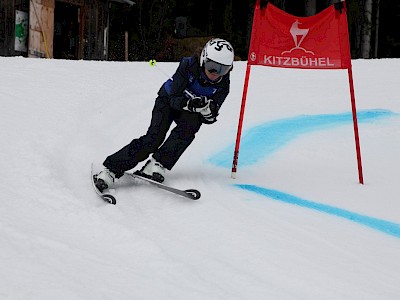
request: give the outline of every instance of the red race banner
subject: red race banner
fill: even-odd
[[[240,113],[232,167],[231,177],[236,179],[240,142],[250,74],[252,65],[259,65],[286,68],[317,69],[347,69],[348,73],[357,158],[359,178],[359,182],[363,185],[363,179],[356,107],[354,91],[346,10],[344,0],[339,0],[318,14],[307,17],[297,17],[284,12],[265,0],[260,8],[260,0],[257,0],[255,6],[252,31]]]
[[[307,17],[298,17],[291,15],[269,3],[266,8],[260,9],[260,1],[258,0],[255,8],[250,46],[248,60],[248,64],[253,65],[260,65],[276,67],[312,69],[348,69],[351,65],[351,61],[346,10],[345,7],[336,10],[333,4],[321,12],[315,15]]]

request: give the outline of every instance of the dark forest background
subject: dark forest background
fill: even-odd
[[[131,6],[114,3],[110,6],[111,16],[110,25],[109,55],[108,60],[125,60],[125,49],[126,31],[128,35],[128,60],[146,60],[153,58],[162,61],[177,61],[184,55],[190,55],[196,47],[200,47],[211,37],[220,37],[229,40],[235,48],[236,59],[247,60],[247,54],[250,36],[255,0],[134,0],[135,4]],[[400,24],[400,1],[390,0],[346,0],[352,58],[377,58],[400,57],[400,32],[398,25],[393,24]],[[270,0],[270,2],[289,13],[298,16],[308,16],[319,12],[338,0]]]

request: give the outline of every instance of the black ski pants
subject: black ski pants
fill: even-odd
[[[159,96],[156,99],[152,114],[151,122],[146,134],[134,140],[117,152],[107,157],[103,164],[107,168],[115,174],[117,178],[121,177],[125,171],[132,169],[140,162],[148,158],[151,153],[153,153],[153,158],[162,164],[166,169],[171,170],[183,153],[192,142],[202,123],[200,114],[173,109],[168,102],[168,98]],[[173,122],[177,124],[171,131],[166,140],[165,138]]]

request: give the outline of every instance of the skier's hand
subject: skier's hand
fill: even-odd
[[[187,102],[187,106],[185,107],[188,111],[202,113],[203,110],[207,110],[208,109],[210,100],[206,99],[208,98],[204,96],[198,96],[200,97],[195,97],[188,100]]]
[[[209,104],[207,107],[200,111],[202,118],[203,123],[208,124],[216,123],[218,114],[219,107],[212,99],[209,99]]]

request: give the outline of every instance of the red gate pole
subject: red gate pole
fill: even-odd
[[[251,65],[247,64],[247,68],[246,70],[244,86],[243,90],[241,106],[237,133],[236,142],[233,159],[231,178],[235,179],[236,178],[238,159],[240,143],[242,129],[244,114],[247,96],[248,84],[249,79],[250,75]]]
[[[359,183],[362,184],[364,183],[363,176],[361,157],[360,145],[359,138],[358,127],[357,116],[355,99],[353,82],[352,69],[351,65],[348,69],[349,82],[351,99],[352,112],[354,129],[355,141],[356,147],[357,161],[358,167]]]

